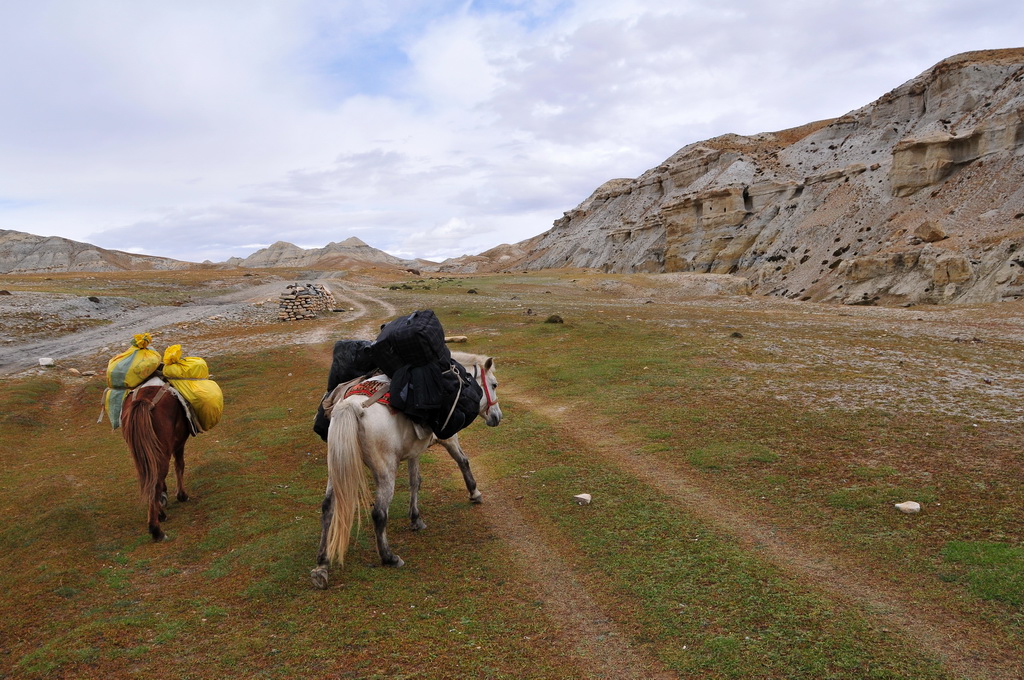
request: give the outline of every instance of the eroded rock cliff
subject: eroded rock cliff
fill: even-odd
[[[689,145],[637,179],[616,179],[602,185],[589,198],[555,222],[551,230],[522,244],[530,253],[510,264],[518,268],[587,267],[613,272],[698,272],[741,275],[750,281],[754,292],[807,300],[859,303],[982,302],[1024,296],[1024,173],[1024,48],[967,53],[949,58],[872,103],[839,118],[788,130],[749,137],[728,135]]]

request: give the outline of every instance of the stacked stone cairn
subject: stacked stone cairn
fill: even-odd
[[[280,296],[278,318],[282,321],[292,321],[317,318],[317,312],[335,309],[336,303],[333,294],[322,285],[313,283],[300,284],[296,283],[288,285],[285,293]]]

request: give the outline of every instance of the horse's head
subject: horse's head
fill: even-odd
[[[502,416],[496,393],[498,383],[493,371],[494,363],[492,357],[487,357],[481,369],[478,381],[481,385],[484,395],[481,401],[481,408],[480,415],[484,418],[487,425],[493,427],[500,423]]]
[[[494,360],[490,357],[453,352],[453,357],[469,371],[482,389],[479,414],[488,426],[494,427],[500,423],[502,416],[496,392],[498,383],[494,373]]]

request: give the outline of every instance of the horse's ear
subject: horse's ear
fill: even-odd
[[[493,358],[489,357],[488,357],[484,365],[484,370],[485,372],[491,370],[494,364]]]

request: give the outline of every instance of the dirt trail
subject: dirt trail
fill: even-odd
[[[588,678],[601,678],[612,680],[676,678],[676,674],[631,645],[628,637],[619,630],[611,616],[596,603],[572,572],[546,544],[543,538],[515,508],[513,500],[492,487],[485,494],[483,512],[494,531],[508,542],[516,565],[530,581],[533,589],[551,616],[569,646],[576,651],[577,661]],[[479,476],[486,486],[486,472]]]
[[[869,574],[780,529],[763,524],[744,511],[740,502],[723,497],[719,490],[712,491],[682,477],[677,470],[648,456],[633,454],[633,448],[614,434],[614,427],[588,415],[574,413],[570,407],[552,403],[547,397],[542,405],[507,383],[503,387],[502,398],[553,422],[563,435],[600,458],[637,477],[641,483],[657,490],[712,526],[738,539],[745,547],[764,556],[785,572],[795,576],[813,588],[825,591],[830,596],[859,606],[867,616],[878,621],[880,627],[900,631],[918,644],[923,651],[942,660],[948,670],[959,677],[983,680],[1018,680],[1024,676],[1024,660],[1011,657],[996,646],[989,631],[970,623],[952,619],[949,612],[928,603],[914,600]],[[565,567],[555,578],[562,582],[576,583]],[[514,524],[509,529],[519,530]]]

